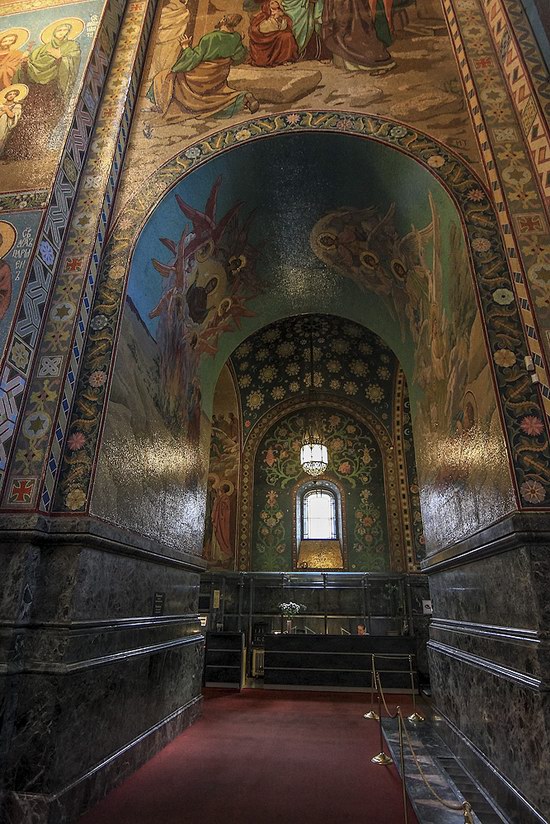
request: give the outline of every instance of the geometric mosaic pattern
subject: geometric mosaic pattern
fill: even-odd
[[[166,190],[200,164],[222,152],[246,142],[289,132],[313,130],[353,134],[391,146],[427,168],[450,194],[462,218],[484,319],[510,454],[514,460],[517,499],[525,509],[548,507],[550,500],[550,449],[537,390],[524,369],[523,360],[528,352],[510,272],[504,251],[492,201],[480,182],[461,159],[441,144],[407,126],[380,117],[344,112],[308,111],[284,113],[251,120],[210,136],[185,149],[161,168],[127,207],[115,226],[107,247],[99,276],[97,306],[92,312],[91,326],[102,316],[101,303],[109,304],[109,316],[103,322],[101,341],[89,337],[76,391],[73,415],[69,430],[69,441],[81,431],[83,419],[86,424],[86,439],[79,449],[78,464],[74,461],[71,451],[65,448],[55,511],[86,511],[106,395],[90,397],[88,385],[92,371],[102,370],[108,375],[113,355],[119,315],[123,307],[124,281],[132,248],[151,207],[159,200],[158,182]]]
[[[550,155],[546,129],[535,129],[541,118],[538,100],[521,81],[519,56],[520,52],[513,30],[507,25],[501,13],[500,0],[490,0],[486,9],[490,27],[477,0],[448,0],[444,8],[476,133],[505,244],[526,337],[537,372],[545,411],[550,415],[550,388],[547,362],[550,351],[550,340],[540,335],[533,308],[544,327],[550,329],[550,286],[548,279],[550,233],[545,201],[539,189],[532,154],[524,143],[524,133],[535,134],[540,159]],[[513,84],[513,91],[509,88],[504,75],[511,71],[508,82]],[[526,118],[527,108],[534,113],[528,124]]]
[[[13,487],[16,481],[12,474],[11,489],[5,489],[5,470],[20,421],[21,411],[28,395],[27,376],[34,362],[38,343],[45,318],[45,310],[65,238],[76,190],[104,81],[119,27],[123,0],[113,0],[107,6],[102,21],[102,27],[95,40],[58,168],[36,247],[31,262],[18,314],[15,320],[15,331],[5,349],[9,354],[2,378],[3,387],[17,387],[17,391],[11,390],[9,396],[9,418],[0,419],[0,480],[11,506],[29,502],[26,496],[14,496]],[[19,456],[23,463],[28,463],[38,456],[45,434],[40,430],[35,434],[23,425],[21,431],[29,442]],[[22,359],[10,356],[14,351],[14,345],[27,347],[29,355],[25,366],[21,367]],[[39,401],[35,413],[42,414]],[[12,461],[12,473],[15,467]]]
[[[119,14],[111,15],[113,37],[120,31],[114,63],[110,66],[108,80],[104,83],[104,73],[109,66],[106,60],[101,77],[95,72],[93,86],[89,86],[86,98],[102,96],[98,116],[87,119],[91,129],[83,129],[82,111],[75,119],[81,128],[73,136],[72,161],[78,155],[80,174],[72,173],[77,188],[77,194],[63,182],[54,189],[54,197],[65,197],[66,211],[55,209],[46,222],[57,248],[61,247],[61,233],[65,230],[66,238],[62,253],[56,257],[58,270],[36,362],[28,384],[26,414],[48,415],[49,425],[45,430],[30,429],[23,424],[19,430],[3,498],[3,507],[33,508],[40,492],[38,483],[34,485],[33,495],[15,497],[13,491],[16,480],[24,472],[28,477],[41,478],[45,467],[45,488],[41,496],[42,507],[47,509],[51,499],[60,447],[65,429],[95,286],[95,272],[101,255],[114,192],[122,164],[122,155],[144,55],[148,32],[143,38],[141,28],[147,3],[131,3],[121,27]],[[69,196],[73,199],[68,233],[66,224]],[[72,168],[65,156],[62,162],[64,172]],[[105,157],[113,157],[111,168],[105,166]],[[91,143],[83,169],[82,163],[88,144]],[[153,15],[151,9],[147,19],[150,25]],[[126,82],[121,86],[118,79],[122,76]]]
[[[509,90],[520,118],[520,124],[531,153],[532,161],[537,171],[539,183],[542,189],[546,205],[550,205],[550,122],[548,118],[550,111],[550,94],[548,88],[548,72],[534,42],[528,39],[529,27],[525,20],[525,14],[515,14],[512,22],[509,17],[509,11],[505,8],[503,0],[488,0],[484,7],[485,12]],[[545,89],[536,89],[531,75],[525,64],[517,39],[521,31],[523,48],[528,51],[531,61],[530,69],[533,76],[543,73],[546,79]],[[544,92],[546,99],[546,113],[539,97],[540,92]]]

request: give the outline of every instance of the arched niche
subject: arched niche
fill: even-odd
[[[208,416],[213,385],[227,354],[256,328],[299,307],[304,312],[329,310],[366,323],[395,349],[409,380],[415,427],[419,425],[418,400],[424,390],[418,377],[425,371],[423,385],[430,385],[429,371],[435,369],[442,389],[428,408],[435,416],[428,439],[417,436],[417,443],[426,443],[428,472],[420,480],[429,544],[439,547],[473,532],[517,506],[509,476],[508,457],[514,450],[513,479],[522,507],[541,508],[546,500],[548,448],[536,394],[521,366],[527,352],[515,297],[493,209],[481,184],[459,158],[437,143],[407,127],[378,118],[304,112],[301,116],[264,118],[211,137],[184,151],[161,169],[119,221],[108,244],[92,326],[107,304],[110,314],[99,335],[91,335],[77,395],[71,432],[79,431],[85,413],[89,432],[77,471],[67,452],[56,504],[62,509],[69,508],[66,494],[77,486],[85,494],[81,509],[86,509],[90,488],[82,470],[87,461],[93,464],[103,409],[101,399],[84,397],[91,368],[108,368],[115,341],[127,273],[129,299],[139,291],[151,301],[140,308],[148,313],[159,291],[151,276],[150,259],[160,255],[160,236],[177,241],[183,229],[176,194],[204,213],[215,181],[221,176],[216,220],[242,200],[241,214],[253,247],[262,250],[255,262],[268,289],[246,303],[252,314],[219,337],[216,353],[201,360],[188,403],[196,411],[199,392],[204,413]],[[410,233],[424,235],[430,223],[439,225],[439,252],[435,266],[429,240],[423,250],[439,275],[431,287],[430,304],[437,309],[427,321],[433,333],[441,323],[441,310],[464,312],[450,292],[459,277],[463,297],[475,316],[458,366],[450,375],[444,375],[440,347],[413,347],[403,319],[408,314],[398,301],[362,282],[353,259],[345,274],[312,249],[311,232],[328,218],[332,234],[341,210],[352,209],[356,226],[359,211],[373,209],[368,219],[390,219],[400,255],[387,252],[383,258],[395,281],[403,280],[401,244]],[[107,418],[92,511],[142,532],[145,524],[165,541],[177,543],[182,530],[194,535],[187,544],[196,551],[200,542],[199,516],[186,521],[179,513],[204,506],[203,467],[196,452],[183,449],[185,456],[179,495],[176,478],[169,478],[170,501],[159,510],[158,495],[166,497],[163,478],[148,477],[149,467],[142,460],[142,450],[127,449],[131,473],[113,450],[110,426],[111,409]],[[485,406],[485,430],[471,427],[466,441],[460,428],[461,409],[449,409],[448,395],[462,399],[465,392],[475,393],[463,368],[486,374],[476,392]],[[144,517],[133,520],[123,511],[127,495],[140,497]],[[458,268],[451,260],[451,236],[462,261]],[[438,511],[446,505],[447,521],[443,526]],[[112,491],[125,485],[124,500]],[[154,333],[145,322],[147,338],[154,341]],[[499,415],[505,423],[506,448]],[[158,511],[165,519],[159,532]],[[442,392],[445,381],[455,390]],[[527,417],[533,434],[526,437]],[[441,330],[431,337],[439,343]],[[442,428],[440,416],[450,425]],[[166,526],[170,517],[176,528]]]

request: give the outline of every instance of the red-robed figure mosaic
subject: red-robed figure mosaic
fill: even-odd
[[[299,56],[297,44],[292,29],[292,20],[283,10],[278,0],[269,0],[264,2],[259,13],[252,18],[249,31],[249,42],[250,64],[261,67],[269,67],[297,61]]]

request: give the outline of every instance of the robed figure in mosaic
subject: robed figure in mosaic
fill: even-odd
[[[185,36],[190,17],[190,13],[187,6],[187,0],[169,0],[162,9],[156,34],[155,45],[153,50],[150,74],[151,79],[161,71],[170,69],[176,62],[182,50],[181,39]]]
[[[392,0],[328,0],[324,0],[322,34],[323,42],[333,55],[333,61],[336,66],[351,71],[365,70],[373,74],[382,74],[395,66],[387,47],[392,43]]]
[[[3,157],[6,145],[13,131],[19,122],[23,110],[22,103],[28,93],[28,87],[23,84],[15,84],[7,87],[0,92],[0,158]]]
[[[292,31],[292,20],[283,10],[278,0],[270,0],[262,5],[261,11],[252,18],[249,33],[250,62],[252,65],[264,67],[281,65],[299,60],[298,47]]]
[[[154,79],[147,95],[164,115],[172,104],[175,115],[178,111],[197,117],[231,117],[246,106],[253,113],[259,108],[258,103],[251,94],[233,89],[227,83],[231,66],[243,63],[249,55],[236,28],[242,20],[242,15],[234,14],[223,17],[216,25],[215,30],[203,36],[196,47],[191,46],[190,38],[182,37],[180,41],[183,48],[177,61],[170,70],[160,71]]]
[[[28,56],[28,52],[21,50],[21,46],[28,40],[29,34],[28,30],[23,28],[14,28],[0,32],[0,90],[12,85],[13,79],[23,60]]]

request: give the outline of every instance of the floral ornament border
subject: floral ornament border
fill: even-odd
[[[449,32],[487,179],[512,277],[525,337],[540,382],[541,402],[546,415],[550,416],[550,388],[548,366],[550,335],[543,335],[541,327],[548,326],[550,289],[544,275],[548,261],[544,259],[550,239],[545,203],[535,178],[540,174],[530,148],[532,134],[541,158],[548,154],[548,146],[543,130],[537,127],[535,95],[523,84],[520,68],[520,46],[515,34],[515,26],[504,25],[494,5],[501,0],[449,0],[443,4]],[[492,30],[495,26],[500,31],[497,37]],[[512,60],[515,51],[518,61]]]
[[[319,407],[334,407],[335,403],[340,410],[353,416],[371,431],[380,447],[384,484],[388,497],[388,504],[386,508],[388,532],[390,565],[394,571],[405,571],[407,564],[400,504],[401,487],[397,482],[397,471],[393,441],[384,425],[379,421],[371,411],[351,401],[320,392],[316,397]],[[265,434],[272,425],[292,412],[307,408],[309,400],[303,399],[290,399],[273,408],[261,418],[252,431],[243,449],[241,461],[239,508],[237,516],[238,530],[237,561],[238,571],[251,571],[251,549],[253,517],[254,470],[257,450]]]
[[[529,354],[496,213],[484,185],[461,158],[438,141],[408,126],[386,118],[348,112],[305,111],[279,114],[251,120],[209,136],[188,147],[162,166],[148,181],[120,217],[108,241],[100,271],[97,295],[92,312],[92,331],[100,318],[105,319],[101,330],[93,331],[87,341],[68,433],[70,439],[80,430],[81,422],[86,421],[88,437],[76,460],[66,441],[54,507],[55,511],[88,512],[98,444],[108,393],[92,400],[86,392],[91,372],[105,370],[112,379],[113,357],[133,250],[145,222],[159,201],[176,183],[218,155],[253,140],[291,133],[324,132],[350,135],[383,144],[409,157],[423,166],[450,195],[461,218],[486,334],[492,371],[497,389],[497,398],[503,419],[519,509],[529,510],[550,508],[550,449],[545,419],[538,391],[523,366],[524,357]],[[526,419],[536,419],[541,423],[535,429],[526,427]]]

